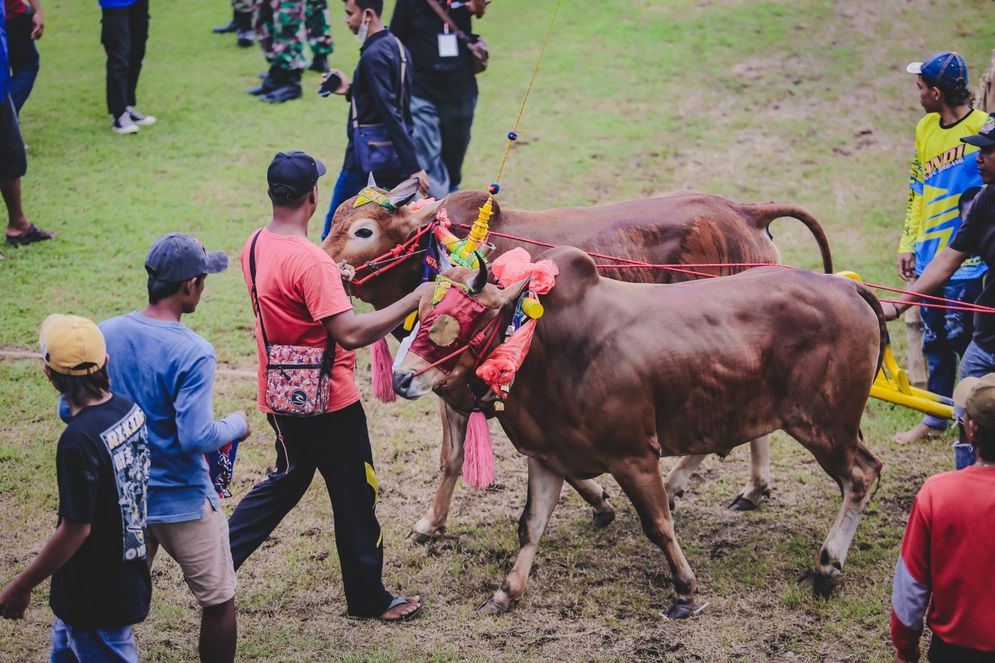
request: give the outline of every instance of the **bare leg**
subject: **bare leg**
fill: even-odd
[[[7,235],[16,235],[28,229],[30,224],[25,215],[22,204],[21,189],[21,177],[13,180],[6,180],[0,181],[0,192],[7,208],[8,216]]]
[[[512,570],[508,575],[499,590],[481,606],[480,611],[494,614],[506,611],[522,597],[538,548],[538,543],[547,525],[550,516],[558,502],[564,478],[554,472],[539,460],[532,458],[528,458],[528,497],[519,525],[520,549]]]
[[[763,497],[769,495],[770,469],[769,436],[765,435],[750,441],[751,461],[751,471],[750,478],[742,490],[729,504],[729,508],[740,511],[755,510]]]
[[[666,491],[654,458],[650,462],[643,463],[639,466],[628,465],[618,468],[613,474],[637,510],[646,536],[663,551],[669,566],[677,596],[666,615],[672,619],[689,617],[693,610],[693,598],[696,587],[696,579],[676,539],[673,522]]]
[[[414,526],[410,536],[417,543],[424,543],[440,535],[445,527],[457,479],[461,473],[464,457],[464,443],[467,429],[468,417],[451,408],[443,400],[439,398],[440,412],[443,429],[443,438],[440,456],[440,466],[441,474],[440,481],[428,510]]]
[[[237,633],[235,603],[233,598],[224,603],[217,605],[203,608],[199,645],[200,660],[204,663],[229,663],[234,661],[237,641]]]
[[[609,502],[609,495],[598,483],[592,480],[577,479],[567,476],[566,480],[589,505],[593,506],[593,527],[598,528],[603,528],[609,525],[615,518],[615,510]]]

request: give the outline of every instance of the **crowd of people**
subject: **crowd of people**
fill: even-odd
[[[355,350],[383,338],[400,324],[434,288],[426,283],[392,305],[371,313],[355,314],[333,259],[308,239],[309,224],[319,208],[319,180],[328,172],[320,160],[297,151],[276,154],[266,171],[272,221],[248,235],[239,260],[256,323],[259,407],[274,433],[275,470],[250,490],[226,519],[204,456],[250,436],[249,416],[237,410],[216,421],[212,405],[216,360],[213,346],[181,322],[197,311],[208,276],[228,269],[228,257],[183,233],[169,233],[152,243],[145,260],[148,305],[100,323],[69,315],[50,315],[39,329],[45,375],[60,395],[60,414],[67,424],[57,444],[58,525],[36,558],[0,591],[0,616],[22,618],[34,588],[51,576],[52,661],[138,661],[132,626],[147,617],[152,594],[150,567],[160,547],[177,563],[201,613],[199,653],[203,661],[233,661],[237,645],[236,572],[302,498],[318,470],[328,487],[348,614],[395,623],[417,617],[425,604],[418,594],[396,595],[383,584],[383,537],[376,513],[379,485],[366,420],[354,378]],[[309,67],[323,74],[328,92],[348,99],[347,147],[324,220],[323,237],[339,204],[360,192],[371,177],[387,188],[414,177],[421,193],[441,197],[459,187],[477,96],[476,74],[481,69],[470,19],[482,17],[490,0],[397,0],[389,27],[383,20],[383,0],[343,0],[346,25],[360,42],[360,58],[351,78],[328,63],[333,48],[324,0],[231,0],[232,22],[214,29],[246,48],[259,41],[269,68],[253,93],[274,104],[298,98],[302,73]],[[897,661],[917,661],[924,618],[932,633],[930,661],[991,661],[995,656],[995,601],[987,588],[987,562],[995,553],[995,533],[977,525],[995,511],[995,324],[985,315],[925,308],[922,321],[931,392],[953,396],[962,436],[977,456],[970,468],[929,478],[914,501],[894,578],[891,625]],[[995,307],[995,287],[983,278],[995,261],[995,139],[995,115],[973,109],[965,60],[946,50],[911,65],[925,114],[917,126],[907,210],[897,265],[901,277],[912,282],[896,304],[884,304],[885,318],[895,320],[925,293]],[[39,0],[5,0],[0,13],[0,183],[8,213],[7,244],[18,246],[55,237],[28,221],[20,204],[20,182],[28,161],[17,121],[38,71],[44,16]],[[116,133],[135,133],[156,120],[137,111],[136,90],[149,29],[148,0],[100,0],[107,65],[107,105]],[[929,416],[895,440],[910,443],[947,427],[947,420]],[[304,381],[282,384],[273,367],[315,371]],[[313,52],[310,66],[303,55],[306,41]]]

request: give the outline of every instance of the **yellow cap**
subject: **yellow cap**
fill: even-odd
[[[104,367],[107,355],[105,340],[99,328],[89,319],[72,315],[53,314],[47,317],[42,324],[40,331],[40,339],[41,351],[46,364],[54,371],[61,374],[79,376],[91,374]]]

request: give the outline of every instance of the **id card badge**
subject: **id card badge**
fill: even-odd
[[[451,33],[438,33],[438,39],[439,57],[454,57],[458,56],[458,45],[456,35]]]

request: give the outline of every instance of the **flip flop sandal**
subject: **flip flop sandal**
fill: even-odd
[[[43,230],[32,224],[31,224],[28,230],[16,236],[6,235],[6,243],[13,246],[22,246],[41,241],[49,240],[55,238],[55,233]]]
[[[386,622],[404,622],[412,620],[419,615],[424,605],[424,601],[413,611],[407,614],[404,614],[394,618],[377,617],[378,620]],[[410,601],[405,597],[398,597],[393,599],[384,612],[388,612],[393,608],[402,605],[408,605]]]

